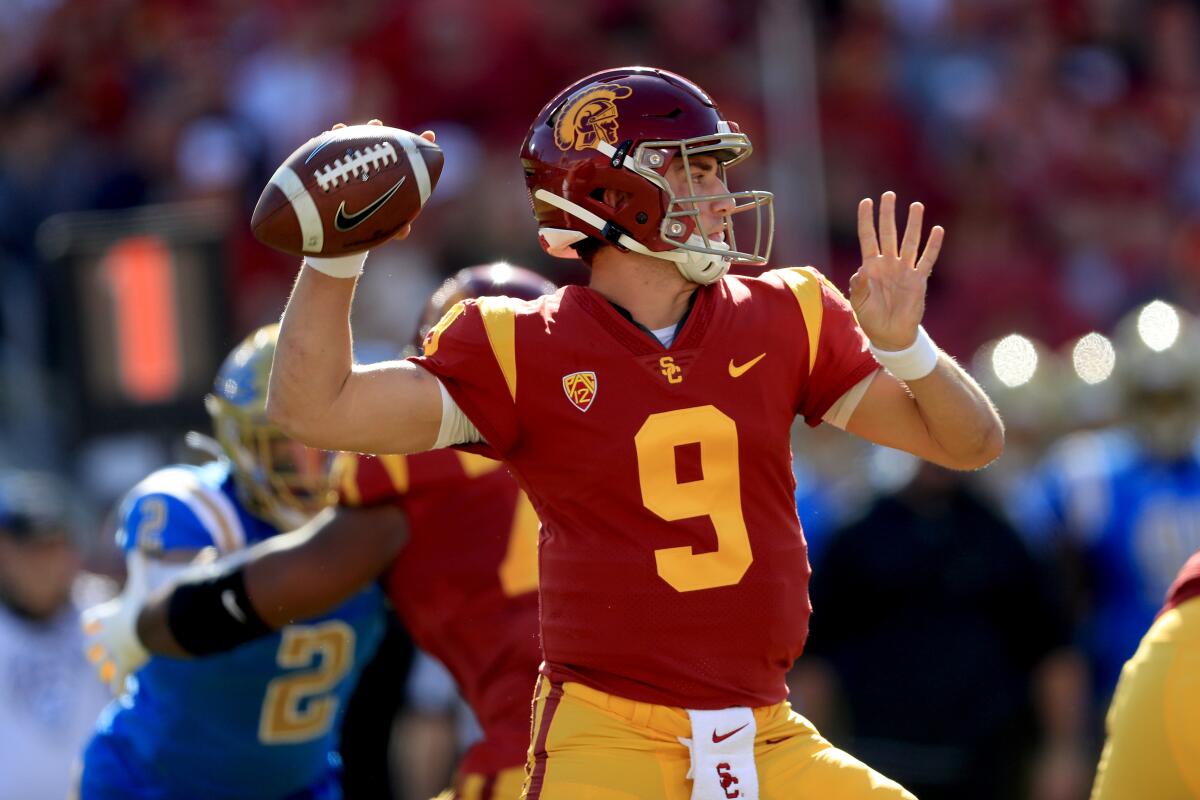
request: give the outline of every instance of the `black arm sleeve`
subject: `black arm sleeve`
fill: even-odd
[[[240,566],[230,572],[226,572],[195,582],[183,582],[173,590],[168,605],[167,620],[171,634],[182,649],[195,657],[225,652],[273,631],[261,618],[249,600],[245,587],[244,566]]]

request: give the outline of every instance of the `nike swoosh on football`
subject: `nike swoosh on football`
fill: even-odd
[[[735,378],[739,377],[749,370],[763,358],[766,356],[765,352],[740,366],[734,364],[731,358],[729,362],[728,369],[730,376]]]
[[[230,589],[225,589],[221,595],[221,601],[226,610],[237,620],[244,625],[247,621],[247,618],[237,602],[234,592]]]
[[[404,182],[407,176],[402,176],[399,181],[375,200],[359,211],[353,214],[345,214],[345,200],[340,204],[336,212],[334,222],[336,229],[342,232],[348,232],[364,222],[384,205],[396,192]]]
[[[729,738],[742,730],[749,725],[748,723],[722,735],[718,735],[715,729],[712,734],[712,739],[713,743],[719,743]]]

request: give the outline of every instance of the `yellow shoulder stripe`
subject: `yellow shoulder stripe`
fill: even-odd
[[[820,274],[810,267],[778,269],[776,272],[792,291],[800,307],[808,335],[809,355],[809,372],[811,375],[816,360],[823,316],[823,301]]]
[[[465,310],[464,302],[460,301],[452,306],[426,335],[423,345],[423,355],[430,357],[436,354],[442,332],[460,316]]]
[[[358,506],[362,503],[357,481],[358,459],[357,454],[345,452],[336,454],[332,467],[333,483],[338,490],[345,505]]]
[[[461,451],[454,451],[465,474],[471,479],[498,469],[501,465],[501,462],[476,454]]]
[[[511,396],[515,403],[517,390],[517,377],[515,355],[515,313],[510,300],[502,297],[482,297],[477,301],[491,348],[507,384]]]
[[[400,494],[407,493],[409,486],[409,472],[406,458],[402,455],[391,454],[378,456],[379,460],[386,471],[396,492]]]

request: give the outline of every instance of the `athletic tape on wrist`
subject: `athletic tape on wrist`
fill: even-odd
[[[930,374],[936,366],[938,358],[937,348],[923,327],[919,325],[916,340],[908,347],[899,351],[882,350],[871,344],[870,349],[880,364],[899,380],[906,381],[920,379]]]
[[[201,581],[184,581],[174,589],[168,602],[167,620],[172,636],[182,649],[195,657],[225,652],[270,632],[271,628],[263,622],[248,598],[244,578],[244,567],[240,566],[234,571],[214,576]]]
[[[364,252],[358,254],[329,258],[321,258],[310,256],[304,257],[304,264],[326,275],[336,278],[357,278],[362,272],[368,253]]]

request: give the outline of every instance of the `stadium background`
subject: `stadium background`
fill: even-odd
[[[89,567],[119,573],[106,517],[120,493],[161,463],[197,457],[182,448],[182,432],[207,425],[200,399],[222,354],[251,327],[279,318],[296,263],[254,242],[247,224],[254,201],[278,161],[331,123],[377,117],[404,128],[436,130],[447,169],[411,240],[373,253],[355,311],[361,361],[390,356],[410,338],[420,303],[442,277],[463,266],[502,258],[543,271],[559,282],[585,279],[578,267],[546,258],[537,247],[516,153],[530,118],[567,80],[613,64],[646,63],[678,71],[706,88],[755,143],[755,156],[732,174],[733,185],[776,192],[775,264],[816,264],[844,287],[858,259],[854,217],[857,199],[894,188],[903,202],[920,199],[949,235],[930,288],[926,327],[946,351],[968,363],[981,344],[1016,330],[1069,360],[1078,336],[1111,331],[1122,316],[1156,296],[1196,309],[1200,275],[1200,16],[1194,3],[1126,0],[867,0],[811,3],[704,0],[404,0],[262,0],[6,0],[0,19],[0,274],[0,466],[54,470],[70,483]],[[899,481],[893,460],[816,434],[798,436],[798,473],[839,523],[863,512],[872,497]],[[994,475],[1030,468],[1049,438],[1108,421],[1115,411],[1074,408],[1076,378],[1065,368],[1037,390],[1016,441]],[[1086,718],[1088,747],[1097,742],[1102,698]]]

